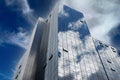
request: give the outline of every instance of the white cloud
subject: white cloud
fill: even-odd
[[[76,78],[74,75],[74,79],[78,79],[79,78],[81,80],[81,78],[86,76],[90,76],[94,73],[96,73],[99,69],[98,63],[97,62],[95,58],[95,54],[94,56],[92,52],[95,50],[95,49],[92,39],[90,36],[86,36],[85,41],[85,46],[83,42],[79,37],[80,35],[79,36],[79,32],[70,31],[70,30],[66,32],[59,32],[58,34],[58,38],[59,42],[58,45],[58,49],[61,54],[61,56],[62,57],[58,58],[59,63],[58,61],[58,72],[59,70],[58,74],[61,78],[62,77],[69,75],[71,72],[72,76],[73,74],[77,74],[78,77]],[[80,59],[81,59],[77,64],[76,60],[77,62],[77,56],[81,55],[79,56],[81,56]],[[67,52],[69,53],[64,52],[63,49],[63,48],[69,51]],[[80,77],[81,75],[82,72],[82,77]],[[69,69],[70,67],[70,71],[69,73]],[[94,65],[93,63],[94,60]]]
[[[2,73],[0,73],[0,75],[3,79],[7,80],[11,80],[11,77]]]
[[[90,29],[92,36],[98,39],[108,43],[109,45],[110,43],[110,36],[108,36],[108,32],[113,28],[119,23],[120,15],[119,16],[120,10],[120,4],[119,6],[120,1],[118,0],[113,0],[115,1],[111,0],[64,0],[60,2],[63,4],[65,4],[83,13]]]
[[[19,46],[26,49],[29,43],[30,35],[28,32],[23,29],[24,28],[19,27],[18,31],[19,30],[17,33],[13,32],[12,33],[6,32],[5,33],[3,37],[2,35],[2,38],[0,40],[0,44],[6,43],[18,45]]]
[[[62,3],[63,4],[62,2],[59,7],[59,16],[63,17],[64,16],[68,16],[69,18],[69,14],[68,13],[64,11],[63,7]]]
[[[27,1],[28,0],[5,0],[7,6],[11,8],[13,10],[22,12],[22,13],[26,20],[28,20],[29,23],[33,25],[35,24],[36,18],[33,13],[34,11],[35,10],[31,9]]]
[[[21,10],[23,13],[24,14],[31,12],[32,10],[29,6],[28,2],[26,1],[28,0],[6,0],[6,5],[9,6],[15,6],[13,7],[18,9],[16,10]]]
[[[76,30],[80,28],[83,23],[82,24],[81,19],[75,22],[71,22],[68,24],[68,28],[70,28],[74,30]]]
[[[113,27],[115,27],[119,22],[118,23],[119,20],[114,21],[116,20],[112,21],[113,19],[113,17],[110,17],[113,15],[107,15],[107,18],[105,15],[105,18],[101,18],[102,21],[103,19],[103,23],[101,20],[102,23],[98,25],[97,25],[93,28],[91,28],[91,30],[92,36],[107,43],[110,44],[111,43],[110,40],[110,36],[108,34],[111,29],[113,29]],[[105,19],[105,20],[104,21],[104,19]]]
[[[59,32],[58,35],[58,41],[59,39],[58,48],[59,52],[61,52],[61,56],[58,60],[58,67],[59,73],[57,74],[61,77],[63,77],[69,75],[70,73],[75,77],[76,77],[74,72],[79,72],[76,74],[80,77],[77,78],[80,78],[81,74],[79,74],[80,69],[81,67],[82,72],[82,76],[85,77],[89,77],[95,74],[96,73],[100,73],[98,72],[101,71],[102,67],[101,63],[99,60],[98,54],[97,56],[95,55],[99,53],[97,53],[93,42],[92,43],[92,38],[88,36],[85,37],[85,46],[84,43],[79,38],[80,35],[76,32],[72,31],[68,31],[64,32]],[[94,0],[96,1],[91,0],[87,1],[88,0],[65,0],[61,3],[64,4],[66,4],[73,8],[79,10],[77,11],[82,11],[84,14],[90,29],[93,37],[97,38],[97,39],[101,40],[110,44],[110,36],[108,36],[109,31],[113,28],[119,23],[119,19],[120,17],[117,10],[117,14],[116,11],[117,7],[120,6],[116,3],[115,5],[114,1],[110,0],[109,1],[107,0]],[[75,62],[77,54],[77,50],[80,56],[81,54],[82,56],[82,58],[80,62],[78,63],[81,65],[76,64]],[[68,27],[74,29],[75,29],[79,26],[76,26],[76,22],[71,22],[73,23],[69,23]],[[104,50],[104,51],[102,51],[101,56],[106,56],[103,54],[102,53],[106,53],[106,50]],[[68,53],[64,51],[63,52],[63,48],[69,51],[68,52]],[[101,59],[104,61],[108,57],[105,57]],[[110,48],[108,53],[113,53],[109,51],[112,49]],[[90,53],[86,55],[85,53]],[[71,69],[69,73],[69,68]],[[77,44],[74,42],[78,42]],[[110,55],[113,56],[109,58],[111,58],[114,56]],[[78,48],[78,50],[75,49]],[[95,52],[94,53],[94,54],[91,53]],[[81,80],[83,79],[78,79]],[[101,73],[99,74],[101,75]],[[87,80],[86,78],[85,80]],[[111,3],[112,2],[114,3]]]
[[[59,16],[62,16],[60,15],[65,16],[69,16],[69,14],[63,10],[61,12],[60,10]]]
[[[27,48],[29,42],[30,34],[21,27],[19,27],[18,30],[18,32],[4,32],[4,36],[0,35],[3,37],[0,39],[0,42],[1,46],[5,46],[1,44],[5,43],[14,44],[24,48]],[[7,6],[11,9],[13,10],[22,12],[23,17],[32,25],[34,25],[36,20],[35,16],[33,15],[33,11],[30,7],[27,1],[28,0],[5,0],[6,4],[6,6]]]
[[[16,44],[24,48],[26,48],[28,45],[30,36],[29,36],[27,32],[23,32],[19,31],[21,32],[11,34],[9,37],[9,42],[14,43],[12,44]]]

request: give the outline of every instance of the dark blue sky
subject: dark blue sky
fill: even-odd
[[[56,1],[54,0],[28,0],[28,3],[27,0],[0,0],[0,65],[0,80],[11,80],[14,72],[15,71],[15,67],[21,57],[25,51],[26,50],[24,46],[23,48],[24,45],[27,46],[25,43],[25,42],[29,43],[29,41],[26,41],[24,42],[26,36],[30,36],[31,32],[34,27],[36,21],[39,16],[46,18],[49,12],[50,12]],[[20,36],[22,37],[19,37]]]
[[[31,32],[34,27],[36,21],[38,17],[41,17],[46,18],[50,11],[57,1],[57,0],[22,0],[0,0],[0,80],[11,80],[12,77],[15,70],[15,67],[21,57],[25,51],[27,46],[29,43],[29,38],[31,34]],[[110,44],[116,47],[116,48],[120,50],[120,25],[118,25],[108,33],[111,37],[110,36],[112,44]]]

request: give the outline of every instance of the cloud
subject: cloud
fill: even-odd
[[[84,44],[83,41],[79,39],[79,35],[80,36],[77,32],[71,31],[65,31],[63,32],[59,32],[58,34],[58,38],[59,42],[58,45],[58,49],[61,55],[60,56],[58,60],[58,76],[59,74],[60,78],[63,78],[71,74],[69,74],[70,72],[73,76],[72,79],[75,79],[77,73],[77,75],[79,79],[81,75],[84,77],[90,77],[95,74],[97,74],[98,78],[102,77],[104,79],[105,74],[101,74],[101,71],[103,71],[102,65],[98,56],[98,53],[97,53],[93,42],[92,41],[91,37],[87,36],[86,35],[85,40]],[[97,0],[93,2],[92,0],[87,1],[85,0],[73,0],[75,1],[69,0],[65,1],[65,0],[62,2],[63,4],[65,3],[70,6],[80,11],[84,11],[83,12],[85,15],[87,21],[90,27],[89,27],[91,30],[92,36],[105,42],[110,43],[110,37],[108,34],[111,29],[116,26],[119,22],[118,16],[116,18],[114,9],[118,7],[114,7],[118,4],[111,3],[111,1],[97,1]],[[100,54],[101,54],[103,62],[104,61],[106,61],[106,58],[112,59],[113,57],[110,53],[110,56],[107,51],[111,52],[112,54],[111,49],[109,46],[109,50],[105,48],[105,50],[103,49]],[[71,22],[73,23],[69,23],[68,27],[74,29],[75,29],[79,26],[76,26],[77,22]],[[79,59],[75,56],[80,56],[80,59],[82,60],[77,60]],[[69,52],[65,52],[63,49],[63,48],[68,51]],[[116,59],[115,55],[114,54],[114,59]],[[106,53],[108,55],[106,55],[102,53]],[[81,68],[81,73],[83,74],[80,74],[80,70]],[[79,63],[74,63],[77,61]],[[92,76],[91,80],[93,78]],[[105,6],[108,5],[107,7]],[[98,4],[96,3],[98,2]],[[116,14],[118,15],[120,14]],[[108,66],[104,66],[106,67]],[[76,42],[78,43],[75,43]]]
[[[9,39],[9,41],[8,42],[18,45],[24,48],[26,48],[29,42],[30,35],[26,32],[23,32],[21,29],[18,33],[14,33],[10,34]]]
[[[7,80],[11,80],[11,77],[8,76],[2,73],[0,73],[0,75],[2,78],[3,79]]]
[[[30,8],[28,3],[27,0],[6,0],[6,4],[7,6],[11,6],[12,7],[13,5],[13,8],[19,11],[22,11],[23,15],[24,14],[32,12],[32,9]]]
[[[36,20],[37,19],[33,13],[34,11],[35,10],[31,9],[27,1],[28,0],[5,0],[7,6],[11,9],[20,13],[21,11],[23,16],[30,24],[34,25]]]
[[[112,19],[111,15],[108,15],[107,17],[100,19],[104,21],[99,25],[96,25],[95,27],[91,29],[92,36],[107,43],[110,44],[111,44],[110,40],[111,42],[110,37],[112,36],[108,35],[109,31],[113,29],[113,27],[114,27],[119,23],[118,20],[114,22],[113,20],[113,22],[111,21]],[[106,21],[103,20],[104,18],[105,20]]]
[[[61,5],[62,3],[60,4],[59,9],[59,12],[58,10],[59,14],[58,16],[64,17],[63,16],[69,17],[69,14],[66,12],[65,11],[63,8],[63,5]]]
[[[100,40],[109,43],[107,44],[111,44],[110,39],[111,36],[108,35],[109,31],[115,27],[116,27],[117,24],[119,24],[120,14],[119,16],[120,10],[120,4],[119,6],[120,1],[118,0],[113,0],[115,1],[111,0],[88,0],[90,1],[86,0],[63,0],[62,2],[61,0],[61,5],[65,4],[79,11],[83,12],[84,16],[85,16],[85,20],[86,20],[90,29],[92,36]]]
[[[58,34],[58,38],[59,42],[58,45],[58,49],[61,54],[61,57],[58,58],[58,74],[60,78],[60,80],[62,79],[66,79],[66,77],[70,75],[70,77],[74,80],[76,79],[81,80],[85,79],[85,80],[89,79],[87,80],[95,79],[95,80],[99,78],[100,79],[106,79],[105,71],[106,70],[107,73],[113,70],[108,70],[109,68],[115,70],[115,72],[119,73],[118,70],[120,66],[118,65],[120,60],[118,54],[113,52],[113,50],[111,50],[111,46],[108,46],[105,44],[95,39],[94,38],[94,43],[92,37],[88,36],[85,37],[85,41],[83,44],[83,42],[79,37],[79,36],[78,32],[67,30],[69,31],[63,32],[59,32]],[[95,45],[97,49],[97,45],[98,46],[103,46],[102,49],[99,49],[98,48],[96,52]],[[80,60],[78,62],[78,57],[76,56],[80,56]],[[111,63],[117,66],[110,66]],[[63,49],[67,50],[69,52],[65,52]],[[104,64],[105,69],[105,70],[104,71],[103,66]],[[102,60],[103,64],[101,63]],[[107,63],[112,62],[109,64]],[[108,76],[110,77],[109,73]],[[100,56],[97,55],[99,54]],[[120,75],[115,75],[118,76]]]
[[[31,34],[26,31],[21,27],[19,27],[18,30],[17,34],[16,32],[9,33],[11,32],[4,32],[4,36],[1,35],[2,39],[1,37],[0,41],[1,46],[3,43],[7,43],[17,45],[21,47],[26,49],[29,43],[30,35]]]
[[[68,24],[68,28],[70,28],[74,30],[78,30],[81,26],[83,23],[82,24],[81,19],[75,22],[71,22]]]
[[[94,54],[93,53],[95,49],[92,39],[90,36],[86,36],[85,38],[85,42],[83,44],[83,42],[79,37],[79,35],[80,37],[79,32],[71,31],[69,30],[65,32],[59,32],[58,35],[58,41],[59,39],[58,45],[58,49],[61,54],[61,56],[62,57],[58,58],[58,71],[59,71],[58,73],[59,77],[63,78],[64,77],[70,74],[70,73],[72,74],[77,74],[78,77],[79,75],[79,77],[76,78],[75,76],[72,78],[77,79],[77,78],[81,79],[83,77],[92,75],[92,74],[97,72],[99,70],[99,66],[98,65]],[[63,51],[63,48],[69,51],[68,52],[68,53]],[[78,56],[82,56],[79,58],[82,60],[78,61]],[[94,60],[94,65],[93,63]],[[82,77],[80,77],[81,76],[82,74]],[[70,72],[69,71],[70,68]]]
[[[15,10],[18,12],[21,11],[19,12],[23,12],[19,14],[22,14],[22,18],[23,16],[25,20],[28,21],[31,26],[34,26],[36,22],[37,19],[33,13],[35,11],[31,9],[27,1],[28,0],[5,0],[6,4],[10,9]],[[14,44],[26,49],[29,43],[29,41],[31,34],[28,33],[30,32],[25,30],[21,27],[19,27],[18,30],[17,34],[16,32],[11,32],[13,33],[9,32],[5,32],[5,38],[4,36],[1,40],[0,38],[0,43],[2,46],[2,43],[5,43]],[[25,25],[24,27],[26,27]]]

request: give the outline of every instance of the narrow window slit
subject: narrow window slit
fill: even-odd
[[[48,19],[47,18],[46,23],[48,23]]]
[[[51,14],[48,16],[51,17]]]
[[[20,75],[21,71],[21,69],[19,72]]]
[[[82,23],[85,21],[81,20],[79,21]]]
[[[115,48],[111,47],[112,50],[115,54],[116,52]]]
[[[18,78],[18,74],[15,78],[16,80]]]
[[[110,46],[106,45],[104,46],[108,47]]]
[[[116,51],[114,50],[112,51],[116,53]]]
[[[115,72],[115,69],[111,68],[111,70]]]
[[[100,45],[103,45],[101,44],[103,43],[99,42]]]
[[[53,55],[52,53],[49,59],[50,61],[52,59]]]
[[[47,63],[45,63],[43,67],[43,69],[45,69],[47,65]]]
[[[62,53],[58,52],[58,56],[60,59],[61,55],[61,54]]]
[[[108,63],[113,63],[111,61],[107,60]]]
[[[21,64],[19,67],[20,70],[21,66]]]
[[[68,52],[67,50],[63,48],[63,51]]]

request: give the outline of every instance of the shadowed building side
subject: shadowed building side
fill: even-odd
[[[41,79],[43,80],[44,78],[45,69],[43,68],[46,62],[46,56],[47,50],[48,38],[49,30],[49,26],[47,26],[47,23],[43,22],[39,22],[37,27],[36,31],[32,45],[30,53],[28,57],[28,61],[26,66],[25,71],[23,78],[23,80],[33,80],[37,79],[35,80],[39,79],[38,73],[39,74],[41,75],[40,78]]]
[[[55,7],[55,8],[49,16],[47,20],[45,20],[41,18],[39,18],[36,24],[36,26],[34,30],[33,31],[33,32],[30,45],[29,46],[29,47],[23,57],[20,61],[18,65],[17,70],[15,75],[14,80],[57,80],[58,72],[57,66],[58,68],[57,51],[58,53],[57,45],[58,47],[57,42],[58,42],[57,39],[57,30],[58,32],[57,27],[58,29],[57,24],[58,23],[57,16],[57,7]],[[52,71],[52,75],[51,73]]]

